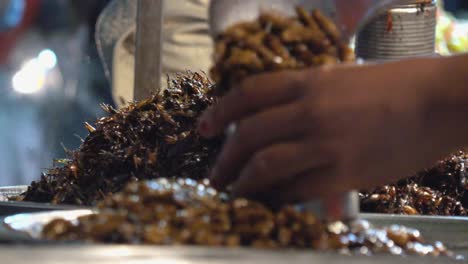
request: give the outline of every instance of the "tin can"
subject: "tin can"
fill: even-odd
[[[389,60],[402,59],[410,57],[434,55],[435,51],[437,5],[435,0],[408,0],[392,6],[372,20],[359,32],[356,38],[356,53],[358,57],[367,60]]]

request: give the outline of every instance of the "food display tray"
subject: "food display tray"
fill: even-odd
[[[468,218],[456,217],[409,216],[377,214],[360,214],[361,218],[365,219],[375,226],[380,227],[396,224],[402,225],[420,230],[427,241],[440,241],[447,245],[451,249],[468,249]],[[22,241],[35,241],[40,240],[40,234],[44,225],[54,219],[61,218],[71,221],[76,220],[78,217],[94,213],[92,209],[83,209],[79,210],[52,211],[35,213],[25,213],[8,216],[0,219],[0,241],[20,239]]]
[[[276,264],[292,263],[297,264],[326,263],[366,264],[381,263],[409,263],[414,264],[437,263],[461,263],[444,257],[439,259],[428,257],[403,257],[386,255],[364,256],[349,256],[331,253],[291,250],[259,250],[238,248],[234,249],[198,247],[190,247],[128,246],[75,245],[49,246],[30,246],[14,247],[10,246],[0,247],[1,263],[16,264],[46,263],[51,264],[168,264]]]
[[[26,191],[28,186],[14,186],[0,187],[0,216],[4,216],[21,213],[34,212],[44,211],[59,210],[71,210],[76,209],[79,207],[73,206],[54,205],[45,203],[23,202],[9,201],[9,198],[12,197],[17,196]]]
[[[348,256],[330,252],[314,252],[303,250],[263,250],[240,248],[234,249],[205,247],[157,246],[107,245],[67,244],[47,243],[40,240],[39,235],[44,225],[53,219],[62,218],[72,221],[83,215],[93,214],[91,209],[56,211],[33,213],[24,213],[1,218],[0,223],[0,241],[21,242],[19,246],[14,246],[10,244],[0,245],[0,254],[4,263],[15,264],[37,263],[68,264],[88,263],[111,264],[147,264],[171,263],[180,264],[222,264],[241,263],[245,264],[256,263],[262,264],[291,263],[349,263],[395,263],[401,261],[409,261],[413,264],[424,263],[459,263],[461,262],[446,258],[417,257],[413,256],[405,257],[378,254],[373,256]],[[468,218],[443,217],[403,216],[368,214],[362,214],[361,217],[368,220],[376,226],[384,226],[392,224],[400,224],[417,228],[422,231],[427,240],[438,240],[443,242],[458,254],[467,257],[468,253],[468,244],[466,243],[468,235]]]
[[[28,186],[24,185],[20,185],[16,186],[12,186],[0,187],[0,200],[1,202],[8,201],[10,197],[18,196],[19,195],[27,190]]]
[[[418,216],[400,215],[378,214],[360,214],[361,218],[368,220],[369,222],[378,227],[389,226],[395,224],[402,225],[408,227],[414,228],[420,231],[426,241],[441,241],[450,248],[454,250],[457,249],[468,250],[468,217],[431,216]]]

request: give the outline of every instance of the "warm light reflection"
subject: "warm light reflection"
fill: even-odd
[[[52,50],[48,49],[44,49],[46,50],[41,51],[38,56],[37,58],[39,62],[44,68],[48,70],[52,69],[56,66],[57,62],[57,58],[55,53]]]
[[[34,93],[42,89],[45,82],[46,72],[37,59],[33,59],[24,64],[21,70],[16,73],[13,77],[12,81],[13,89],[20,93],[29,94]]]
[[[12,79],[12,83],[13,89],[17,92],[25,94],[31,94],[40,91],[44,87],[48,73],[52,69],[57,65],[57,58],[54,52],[50,49],[46,49],[41,51],[37,57],[25,63],[19,71],[14,75]]]

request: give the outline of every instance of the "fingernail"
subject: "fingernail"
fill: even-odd
[[[209,177],[210,181],[214,182],[218,182],[218,171],[217,167],[214,167],[211,171]]]
[[[201,119],[198,126],[199,133],[203,136],[207,137],[210,136],[210,128],[209,124],[206,120],[202,119]]]
[[[211,115],[212,117],[211,111],[212,113],[212,107],[210,107],[203,111],[203,112],[200,117],[201,120],[207,121],[211,120]]]

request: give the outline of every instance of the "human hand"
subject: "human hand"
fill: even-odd
[[[209,137],[221,134],[230,123],[237,123],[237,130],[227,141],[211,176],[213,184],[222,189],[231,183],[236,196],[251,196],[267,194],[284,202],[302,201],[354,189],[368,188],[407,176],[417,170],[430,165],[443,155],[448,153],[456,143],[440,139],[443,128],[433,127],[437,114],[428,119],[428,105],[432,102],[431,79],[433,69],[427,58],[372,66],[343,66],[265,74],[246,79],[239,87],[233,87],[231,91],[201,117],[199,129],[202,135]]]

